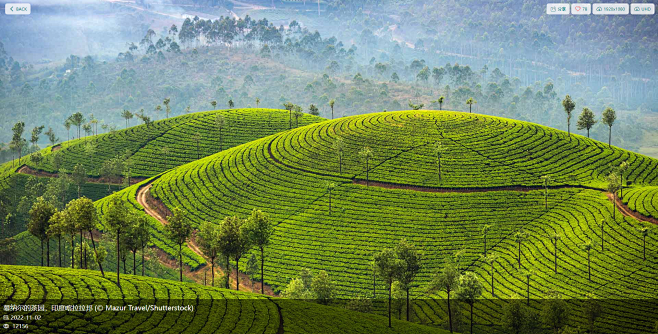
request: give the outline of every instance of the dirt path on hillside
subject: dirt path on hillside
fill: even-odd
[[[35,169],[26,165],[23,165],[15,171],[18,173],[40,177],[44,177],[55,178],[59,177],[59,174],[44,171]],[[86,177],[86,183],[108,184],[115,185],[120,185],[123,183],[118,180],[108,180],[107,178],[97,177]],[[130,180],[130,184],[132,185],[136,184],[145,180],[145,178],[133,177]]]
[[[143,206],[146,213],[156,219],[164,225],[168,224],[167,220],[163,217],[168,215],[169,211],[164,204],[153,197],[150,192],[153,183],[151,183],[141,186],[136,195],[136,199],[139,204]],[[230,286],[234,288],[236,276],[239,274],[241,291],[260,291],[260,283],[252,281],[250,277],[233,269],[230,276],[231,282]],[[189,266],[184,266],[184,274],[198,283],[203,284],[204,274],[208,273],[207,281],[209,285],[211,280],[210,273],[211,269],[209,265],[204,270],[192,271]],[[209,264],[211,263],[210,258],[206,257],[201,250],[193,237],[187,244],[188,248],[201,257]],[[178,270],[178,264],[176,260],[172,260],[166,253],[163,252],[158,254],[162,263],[173,269]],[[223,259],[215,258],[215,275],[219,276],[225,273],[217,264]],[[276,296],[270,286],[265,285],[265,294],[271,296]],[[219,281],[216,279],[216,287]]]
[[[648,217],[641,214],[631,209],[626,205],[618,198],[616,198],[615,203],[616,206],[619,210],[624,216],[630,216],[640,221],[646,222],[658,225],[658,219],[652,217]],[[610,201],[613,201],[613,193],[606,193],[606,195]]]

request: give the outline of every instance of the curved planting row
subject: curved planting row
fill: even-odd
[[[73,332],[207,333],[256,333],[260,334],[289,333],[447,333],[437,329],[399,321],[395,322],[392,329],[387,329],[386,319],[380,316],[370,315],[299,301],[268,298],[261,295],[151,278],[129,275],[122,276],[121,289],[112,280],[101,277],[100,273],[94,271],[13,266],[0,266],[0,284],[3,288],[0,299],[3,305],[19,304],[44,305],[47,312],[15,311],[0,311],[4,315],[17,317],[40,316],[40,320],[4,320],[8,324],[28,324],[28,329],[15,329],[11,331],[52,333]],[[53,305],[92,305],[91,311],[51,311]],[[139,308],[154,305],[158,307],[192,307],[185,310],[131,309],[129,305]]]
[[[630,189],[624,190],[623,203],[628,205],[630,209],[638,212],[644,215],[658,219],[658,187],[635,187]]]
[[[658,160],[613,147],[576,135],[569,136],[560,131],[529,123],[481,115],[449,112],[408,112],[381,113],[345,118],[282,134],[272,141],[272,152],[277,159],[310,171],[366,179],[365,162],[358,152],[366,145],[373,150],[369,175],[372,180],[427,186],[458,187],[537,186],[542,184],[541,175],[552,175],[553,185],[566,184],[602,187],[611,167],[626,161],[631,165],[624,174],[625,180],[638,184],[658,184]],[[341,137],[345,145],[341,175],[339,158],[333,145]],[[437,155],[435,148],[437,142],[442,145],[441,178],[439,180]]]
[[[140,125],[117,131],[64,142],[59,150],[52,152],[50,147],[42,150],[43,162],[37,165],[26,156],[21,162],[33,168],[51,173],[58,171],[53,158],[55,154],[61,154],[60,168],[70,172],[78,164],[82,164],[90,176],[99,176],[100,168],[105,161],[117,157],[130,157],[133,162],[132,177],[149,177],[166,170],[195,160],[199,157],[204,157],[234,146],[289,129],[289,115],[287,110],[263,109],[232,109],[194,113],[154,122],[149,125]],[[298,121],[299,126],[322,121],[320,117],[304,114]],[[223,120],[220,133],[216,120],[220,114]],[[10,162],[3,165],[2,170],[11,170]],[[293,120],[293,126],[297,125]]]
[[[524,244],[523,265],[535,271],[537,284],[531,295],[542,298],[551,289],[568,298],[582,298],[588,292],[599,298],[653,298],[657,268],[642,259],[643,242],[636,230],[638,222],[624,219],[617,213],[618,222],[612,222],[612,205],[601,191],[574,188],[548,190],[548,212],[543,191],[496,191],[472,193],[435,193],[367,186],[354,183],[352,177],[364,178],[364,162],[356,157],[363,146],[370,146],[376,153],[370,162],[370,178],[386,182],[435,186],[470,187],[539,185],[539,176],[554,170],[555,184],[571,183],[601,187],[608,165],[628,161],[632,165],[625,175],[634,182],[655,182],[654,160],[617,149],[612,150],[574,135],[570,141],[556,131],[524,123],[489,117],[443,112],[400,112],[351,117],[309,126],[258,140],[177,168],[163,175],[153,183],[152,194],[170,208],[183,207],[197,226],[204,221],[218,222],[226,215],[246,215],[255,207],[267,212],[277,224],[272,243],[266,250],[266,283],[282,287],[303,268],[328,271],[343,297],[372,293],[371,259],[374,253],[405,238],[422,250],[425,261],[411,294],[419,297],[433,272],[441,268],[445,260],[462,249],[461,265],[487,278],[488,266],[479,260],[485,246],[481,231],[484,224],[496,225],[487,238],[487,248],[501,255],[495,279],[500,285],[498,299],[524,293],[523,278],[515,267],[518,249],[512,235],[522,227],[530,233]],[[590,239],[596,244],[600,239],[599,221],[607,219],[604,241],[611,244],[592,262],[597,271],[590,282],[587,276],[587,256],[579,246]],[[612,331],[615,323],[632,323],[638,318],[649,316],[645,309],[631,307],[627,312],[611,311],[605,327]],[[438,138],[443,138],[446,173],[441,184],[432,172],[437,166],[430,156],[431,146]],[[553,274],[549,232],[562,234],[559,273]],[[500,320],[500,306],[482,304],[479,321],[492,325]],[[337,133],[344,139],[343,174],[338,172],[338,158],[333,148]],[[441,308],[431,301],[422,301],[433,306],[423,313],[429,321],[445,318]],[[655,236],[647,238],[647,256],[652,259],[656,255]],[[377,297],[384,297],[385,285],[377,279]],[[326,181],[337,185],[331,193],[331,213]],[[503,163],[504,149],[515,158]],[[489,146],[479,140],[479,133],[493,143]],[[531,157],[543,153],[544,159]],[[560,154],[564,147],[570,154]],[[639,279],[644,283],[633,287]]]

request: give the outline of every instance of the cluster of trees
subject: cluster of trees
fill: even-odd
[[[577,125],[577,129],[580,130],[586,129],[588,139],[590,136],[590,130],[597,122],[594,112],[587,107],[584,107],[578,119]],[[609,127],[609,148],[611,145],[611,141],[612,127],[617,119],[616,112],[612,107],[606,107],[602,114],[601,121],[604,124]],[[568,94],[562,102],[562,105],[567,115],[567,126],[568,132],[570,135],[570,124],[572,113],[575,108],[576,104]]]
[[[299,276],[290,280],[290,281],[286,288],[282,291],[281,295],[283,298],[309,300],[314,300],[322,304],[329,304],[336,295],[336,285],[330,278],[327,272],[323,270],[321,270],[315,275],[309,270],[305,268],[300,271]]]
[[[239,290],[239,261],[255,247],[260,253],[260,271],[261,291],[264,295],[264,272],[265,248],[270,244],[274,229],[269,216],[260,210],[254,209],[246,220],[236,216],[228,216],[218,223],[204,222],[201,226],[197,235],[199,245],[205,256],[211,259],[211,283],[214,287],[215,271],[215,259],[222,255],[225,260],[225,276],[224,280],[225,288],[229,288],[230,260],[234,259],[236,268],[236,290]],[[167,229],[172,237],[181,242],[179,245],[187,241],[191,232],[191,228],[185,217],[185,213],[179,209],[174,209],[173,216],[168,218],[169,223]],[[172,224],[172,217],[176,224]]]

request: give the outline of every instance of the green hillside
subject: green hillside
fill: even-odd
[[[61,333],[106,332],[208,333],[431,333],[446,333],[444,331],[407,322],[395,321],[391,329],[387,328],[387,322],[384,317],[344,310],[339,308],[300,301],[270,298],[255,294],[208,287],[190,283],[180,283],[167,280],[128,275],[123,276],[120,289],[110,278],[102,278],[99,272],[94,271],[14,266],[0,266],[0,299],[4,305],[15,304],[44,304],[48,311],[51,305],[110,305],[120,308],[125,306],[125,311],[111,310],[83,312],[3,312],[3,315],[41,315],[41,321],[19,321],[14,323],[28,323],[30,327],[26,330],[13,329],[12,332]],[[138,307],[147,305],[166,306],[191,306],[192,311],[130,311],[129,305]]]
[[[22,158],[20,167],[17,160],[0,165],[0,201],[4,196],[9,203],[8,207],[16,208],[25,191],[28,175],[15,172],[24,164],[29,168],[26,172],[40,176],[50,176],[60,171],[70,173],[78,163],[83,166],[89,178],[81,190],[81,194],[95,200],[102,198],[121,188],[117,185],[108,186],[107,182],[120,183],[129,175],[134,178],[147,178],[172,168],[238,145],[282,131],[295,127],[321,121],[320,117],[304,114],[299,119],[291,118],[287,110],[262,109],[233,109],[193,113],[154,122],[148,126],[143,124],[112,132],[67,141],[59,145],[42,149],[38,153],[44,158],[38,164],[28,156]],[[110,177],[101,172],[104,164],[114,158],[123,164],[117,166],[118,174]],[[68,199],[77,197],[77,187],[70,187]],[[224,120],[220,130],[217,124],[218,116]],[[20,231],[24,230],[24,225],[19,222],[16,228]],[[15,215],[23,220],[27,212]],[[1,221],[7,213],[0,209]],[[70,133],[77,132],[74,126]],[[48,178],[41,178],[45,183]],[[194,137],[198,134],[198,142]]]
[[[371,255],[405,238],[420,248],[425,261],[412,295],[418,298],[433,272],[458,251],[463,250],[461,265],[483,277],[489,277],[489,266],[479,260],[484,248],[481,230],[484,224],[495,224],[488,237],[488,250],[503,256],[496,264],[494,300],[508,298],[514,294],[525,295],[526,280],[517,267],[518,245],[512,236],[522,227],[529,234],[522,246],[522,268],[534,270],[531,298],[543,298],[548,291],[557,291],[567,298],[581,298],[588,292],[601,299],[655,298],[658,269],[655,260],[658,248],[654,234],[647,238],[647,261],[642,260],[643,247],[642,238],[636,229],[643,224],[617,212],[613,221],[613,207],[603,191],[610,168],[626,160],[630,165],[623,176],[635,189],[658,185],[658,160],[653,159],[579,136],[524,122],[467,113],[423,111],[408,111],[355,116],[308,126],[255,141],[183,166],[164,174],[154,182],[151,192],[169,208],[180,207],[188,211],[196,226],[204,221],[218,221],[226,215],[246,215],[255,207],[271,215],[276,224],[274,240],[266,250],[267,283],[283,287],[301,268],[326,269],[339,286],[340,295],[348,297],[372,292]],[[614,324],[633,323],[651,316],[641,305],[619,301],[627,310],[607,313],[603,320],[610,332],[616,330]],[[438,324],[445,315],[435,301],[420,299],[415,311]],[[479,307],[478,323],[496,323],[501,305],[483,304]],[[554,273],[552,243],[547,234],[560,233],[558,272]],[[358,153],[366,145],[374,151],[369,166],[370,187],[365,186],[366,164]],[[587,253],[579,246],[589,239],[596,245],[592,253],[592,277],[589,281]],[[332,147],[339,136],[344,139],[343,172],[339,173],[339,156]],[[443,146],[442,177],[438,177],[436,156],[432,148],[437,141]],[[540,178],[543,174],[553,177],[548,194],[548,211],[544,207],[544,194]],[[329,195],[324,185],[327,180],[338,184],[332,192],[333,213],[329,213]],[[636,327],[638,332],[650,327],[646,321]],[[380,281],[376,290],[384,297],[384,284]],[[491,299],[490,283],[486,283],[485,297]],[[602,237],[599,222],[607,220]],[[600,251],[602,238],[606,246]]]

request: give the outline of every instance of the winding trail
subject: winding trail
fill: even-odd
[[[624,216],[630,216],[640,221],[646,222],[658,225],[658,219],[652,217],[648,217],[637,212],[631,209],[620,200],[622,199],[618,198],[614,199],[612,193],[606,193],[606,195],[610,201],[615,201],[616,206]]]
[[[136,196],[136,200],[144,209],[145,213],[154,218],[164,225],[169,224],[164,216],[166,215],[166,208],[163,203],[154,198],[150,192],[154,180],[138,188]],[[260,288],[259,282],[254,282],[246,274],[238,272],[234,267],[230,275],[235,283],[236,275],[240,275],[240,286],[242,291],[249,291],[256,287]],[[194,239],[187,243],[188,248],[201,257],[208,263],[211,263],[211,259],[205,256]],[[183,269],[186,275],[198,282],[203,282],[203,274],[201,270],[193,272],[188,268]],[[265,294],[271,296],[276,296],[270,286],[265,285]],[[221,267],[216,264],[215,269],[216,276],[224,273]],[[207,273],[212,268],[208,267],[203,271]],[[218,263],[217,258],[215,263]]]

